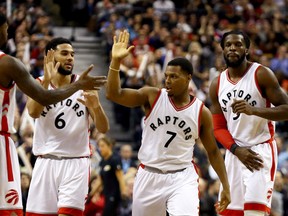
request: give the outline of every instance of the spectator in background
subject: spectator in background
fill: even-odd
[[[279,46],[277,50],[276,56],[273,58],[271,60],[270,66],[271,68],[274,72],[280,84],[280,85],[284,85],[285,82],[288,82],[288,53],[287,44],[282,44],[284,45]],[[288,91],[288,89],[284,89],[287,91]]]
[[[26,206],[28,195],[29,190],[30,186],[31,179],[31,175],[25,172],[21,172],[21,188],[22,196],[23,210],[24,216],[26,212]]]
[[[132,158],[133,156],[133,150],[131,145],[129,144],[122,144],[120,148],[120,153],[122,165],[122,169],[124,174],[124,176],[131,167],[136,168],[137,166],[136,161]]]
[[[127,191],[122,168],[121,163],[120,157],[113,151],[114,143],[107,137],[103,137],[98,140],[98,145],[102,159],[100,162],[101,171],[100,169],[100,180],[101,184],[98,184],[103,186],[103,192],[105,199],[105,204],[103,212],[103,216],[117,216],[120,210],[121,198],[126,199],[127,195]]]
[[[85,207],[83,215],[86,216],[102,216],[105,204],[105,198],[103,194],[103,187],[101,184],[100,177],[101,176],[95,175],[91,177],[89,183],[89,191],[87,200],[85,204]]]

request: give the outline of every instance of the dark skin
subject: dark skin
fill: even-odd
[[[231,106],[233,112],[238,114],[243,113],[250,115],[255,115],[270,120],[276,121],[288,119],[288,99],[287,95],[280,86],[273,72],[269,68],[262,66],[259,67],[256,78],[257,80],[263,96],[275,106],[271,108],[261,107],[254,107],[250,105],[244,100],[234,100]],[[240,80],[246,72],[249,67],[252,63],[247,60],[248,49],[246,48],[243,35],[232,34],[225,37],[223,53],[226,61],[234,62],[239,60],[244,54],[245,58],[238,66],[228,67],[229,78],[234,82],[236,82]],[[244,165],[252,172],[255,170],[260,170],[263,166],[263,162],[257,153],[248,148],[242,147],[236,147],[235,154]],[[212,103],[210,110],[213,114],[218,114],[222,113],[217,94],[218,78],[215,78],[211,84],[209,93]]]
[[[40,85],[34,79],[21,61],[11,56],[7,55],[0,58],[0,86],[7,88],[11,86],[14,81],[22,92],[26,94],[44,106],[55,103],[64,99],[70,96],[77,91],[81,89],[86,90],[97,90],[106,83],[106,76],[101,76],[94,77],[87,74],[94,68],[91,66],[81,74],[81,78],[76,82],[72,84],[56,90],[46,90]],[[8,25],[9,24],[5,23],[0,26],[0,47],[4,47],[7,42],[7,34]],[[55,59],[49,57],[46,61],[46,70],[52,70],[54,69],[51,65]]]
[[[129,37],[129,33],[126,31],[120,33],[117,41],[114,35],[114,43],[112,49],[112,58],[108,75],[108,79],[106,91],[106,96],[109,100],[127,107],[131,107],[144,106],[146,115],[148,115],[151,111],[152,107],[159,92],[159,88],[153,87],[143,87],[139,89],[121,88],[119,69],[121,60],[125,58],[133,48],[133,46],[128,47]],[[221,199],[219,203],[217,203],[216,208],[219,212],[225,210],[230,202],[230,191],[223,159],[217,145],[213,134],[212,121],[212,117],[208,108],[204,106],[202,112],[200,126],[200,138],[207,152],[211,164],[217,173],[222,183],[224,189],[221,194]],[[191,95],[189,93],[189,83],[193,76],[182,70],[181,66],[167,66],[165,73],[165,87],[170,98],[177,107],[182,107],[190,103],[191,99]]]

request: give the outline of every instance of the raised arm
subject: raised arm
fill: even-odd
[[[112,59],[109,68],[108,76],[107,81],[108,79],[106,90],[106,98],[116,103],[129,107],[134,107],[151,104],[150,102],[155,94],[152,93],[158,92],[158,89],[150,87],[148,88],[145,87],[138,90],[134,89],[130,89],[128,88],[122,89],[120,80],[119,69],[121,60],[125,58],[134,47],[134,46],[128,47],[129,39],[129,33],[126,31],[120,33],[118,39],[114,35],[114,43],[112,49]]]
[[[230,194],[230,190],[226,171],[223,158],[217,146],[216,141],[213,135],[213,130],[212,117],[210,112],[207,107],[204,106],[202,112],[201,119],[200,138],[207,152],[209,160],[212,166],[216,172],[222,184],[223,188],[223,190],[221,194],[221,199],[219,205],[217,206],[217,210],[221,212],[222,211],[226,209],[228,205],[231,201]]]

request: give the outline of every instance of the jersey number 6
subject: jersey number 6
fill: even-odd
[[[59,114],[56,118],[54,122],[55,123],[55,127],[58,129],[62,129],[66,126],[66,122],[62,119],[61,118],[64,114],[64,112],[63,112]]]

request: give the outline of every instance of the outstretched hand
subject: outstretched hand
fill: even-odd
[[[127,30],[123,31],[121,31],[118,37],[118,41],[116,36],[113,37],[114,41],[112,49],[112,58],[120,60],[126,57],[129,53],[134,47],[133,45],[128,47],[129,39],[129,34]]]
[[[99,90],[100,88],[101,87],[105,85],[107,81],[106,76],[90,76],[88,75],[92,70],[94,66],[95,65],[90,65],[80,76],[79,80],[77,81],[80,85],[80,89],[85,90]]]

